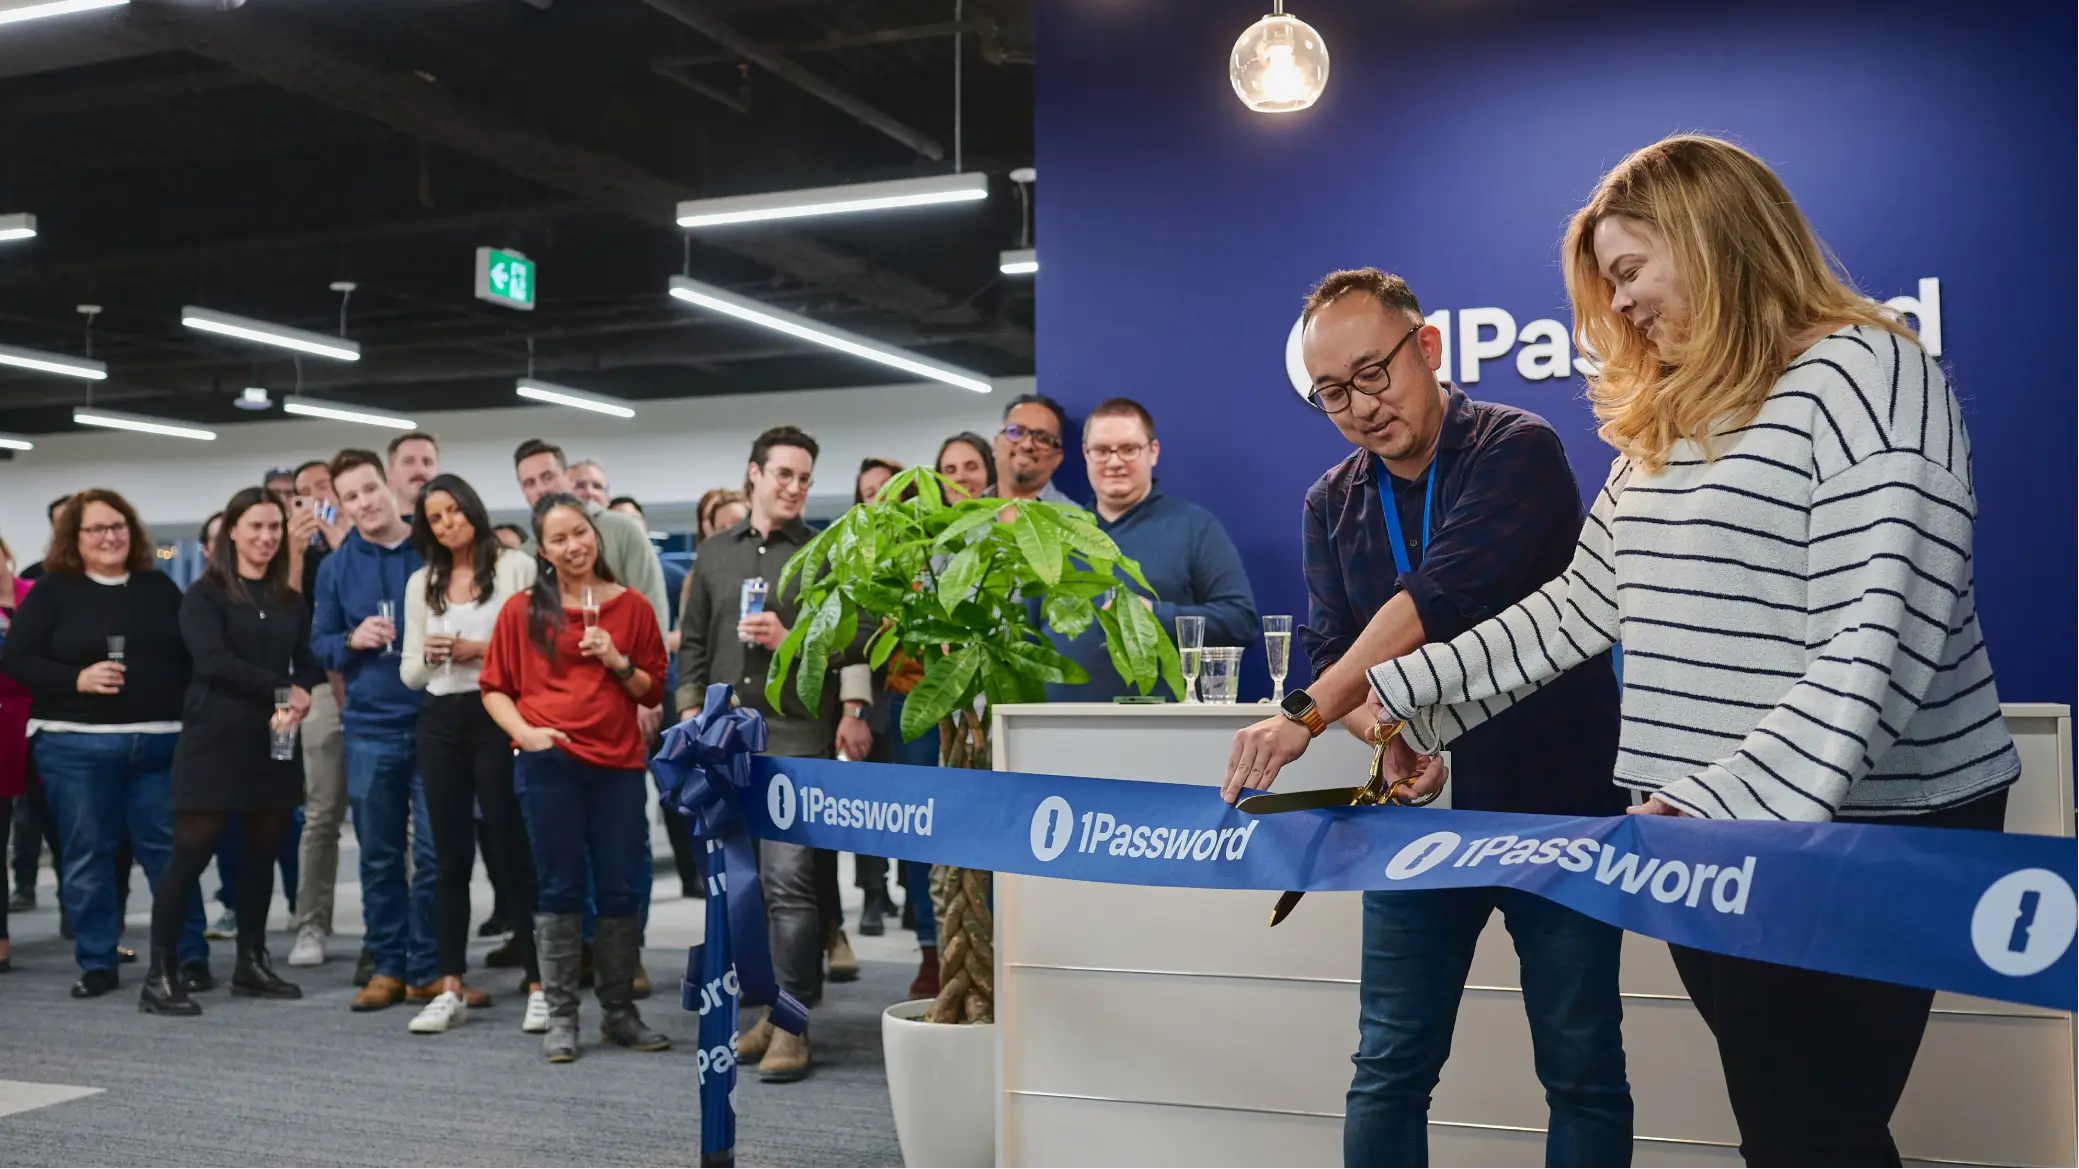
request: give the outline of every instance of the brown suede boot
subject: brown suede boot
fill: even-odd
[[[798,1036],[773,1027],[771,1043],[757,1069],[761,1082],[778,1083],[796,1082],[808,1077],[812,1065],[809,1042],[805,1034]]]
[[[737,1042],[737,1062],[741,1065],[754,1065],[760,1062],[766,1054],[775,1030],[768,1014],[761,1017],[757,1023],[747,1030],[741,1030]]]

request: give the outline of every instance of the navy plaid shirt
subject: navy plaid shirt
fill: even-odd
[[[1426,475],[1411,481],[1390,476],[1370,452],[1357,451],[1322,476],[1309,490],[1305,500],[1303,562],[1309,597],[1308,621],[1296,632],[1317,676],[1340,658],[1377,612],[1399,591],[1408,591],[1429,642],[1444,642],[1504,610],[1567,571],[1583,520],[1578,488],[1556,432],[1539,416],[1504,405],[1474,401],[1452,386],[1438,452],[1437,478],[1427,552],[1421,547]],[[1618,689],[1608,653],[1582,665],[1452,743],[1452,805],[1460,809],[1575,815],[1620,814],[1627,798],[1612,782],[1619,727]],[[1376,477],[1389,475],[1413,571],[1399,575],[1392,553]]]

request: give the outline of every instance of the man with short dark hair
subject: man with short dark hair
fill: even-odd
[[[569,471],[572,493],[581,499],[602,506],[611,506],[611,492],[608,474],[602,463],[595,459],[585,459],[571,465]]]
[[[1203,617],[1205,646],[1248,646],[1256,637],[1258,624],[1253,592],[1236,547],[1219,520],[1203,507],[1163,493],[1153,478],[1161,450],[1150,413],[1131,398],[1112,398],[1095,407],[1083,423],[1083,446],[1099,528],[1111,537],[1124,555],[1138,562],[1153,593],[1153,598],[1124,583],[1112,604],[1132,601],[1147,607],[1173,636],[1178,616]],[[1048,683],[1049,701],[1105,701],[1134,692],[1114,668],[1099,626],[1093,625],[1073,641],[1049,631],[1058,648],[1090,674],[1086,683]]]
[[[344,678],[347,701],[341,713],[349,797],[359,850],[366,946],[374,964],[373,977],[351,1003],[354,1011],[378,1010],[406,1000],[409,991],[429,999],[440,990],[433,917],[436,864],[430,823],[416,760],[416,725],[422,694],[403,685],[399,669],[406,581],[421,565],[382,460],[369,450],[346,450],[328,468],[343,511],[355,528],[319,569],[311,639],[314,657]],[[478,991],[471,1006],[487,1005],[488,998]],[[387,600],[395,617],[381,615]]]
[[[605,500],[580,499],[600,536],[600,558],[616,581],[641,593],[649,601],[657,617],[660,630],[672,628],[662,571],[644,525],[607,507]],[[576,495],[568,464],[561,447],[538,438],[525,441],[516,448],[514,457],[516,478],[530,509],[544,496],[555,494]],[[643,707],[644,718],[655,719],[657,708]],[[654,733],[655,725],[652,721],[645,726],[645,734]],[[532,552],[532,539],[524,546]]]
[[[399,514],[408,522],[415,513],[419,496],[425,485],[439,474],[439,451],[437,438],[429,432],[414,430],[392,438],[387,448],[389,485],[396,496]]]
[[[769,755],[864,759],[873,744],[864,716],[870,701],[871,671],[858,654],[863,638],[827,663],[838,684],[825,684],[819,709],[806,709],[791,677],[786,680],[778,710],[767,702],[765,690],[774,654],[799,616],[799,578],[783,593],[769,592],[759,613],[741,613],[742,583],[758,577],[775,586],[787,560],[815,535],[801,518],[819,449],[814,438],[793,426],[765,430],[754,443],[747,471],[750,517],[707,538],[697,549],[689,596],[682,615],[676,701],[682,720],[698,715],[711,683],[730,683],[742,705],[758,711],[767,722]],[[760,841],[760,859],[775,971],[781,984],[808,1006],[821,998],[825,944],[816,893],[814,850],[780,841]],[[809,1038],[776,1030],[768,1017],[743,1033],[737,1050],[742,1063],[758,1062],[761,1080],[789,1083],[810,1074]]]
[[[300,730],[306,782],[304,809],[305,821],[298,845],[297,903],[291,907],[297,935],[286,961],[294,968],[320,967],[327,960],[326,941],[332,932],[340,831],[348,812],[348,790],[341,719],[345,696],[345,682],[337,670],[328,670],[328,685],[312,689],[310,708]],[[314,611],[318,577],[325,561],[354,529],[340,514],[328,461],[313,459],[298,465],[292,473],[293,493],[287,526],[292,558],[292,579]]]
[[[1317,286],[1303,313],[1303,355],[1312,383],[1307,398],[1357,450],[1313,484],[1304,503],[1303,561],[1310,602],[1307,623],[1296,632],[1314,667],[1315,682],[1288,694],[1282,713],[1238,732],[1222,794],[1232,802],[1244,787],[1265,788],[1330,722],[1341,720],[1362,736],[1373,719],[1364,707],[1369,667],[1464,632],[1567,572],[1584,519],[1578,489],[1557,435],[1543,419],[1512,407],[1476,401],[1438,378],[1444,340],[1403,280],[1374,268],[1334,273]],[[1550,1112],[1546,1143],[1549,1164],[1625,1165],[1632,1155],[1633,1106],[1625,1074],[1618,981],[1622,931],[1551,901],[1506,887],[1364,893],[1359,1041],[1344,1128],[1346,1164],[1426,1164],[1427,1104],[1445,1060],[1477,937],[1499,909],[1519,954],[1523,1003]],[[1620,815],[1626,798],[1613,784],[1619,724],[1617,685],[1606,653],[1536,690],[1516,695],[1453,743],[1453,805],[1456,809],[1582,816]],[[1444,782],[1442,763],[1416,757],[1394,740],[1392,775],[1418,775],[1418,795]]]
[[[1034,499],[1055,503],[1074,503],[1051,482],[1062,461],[1067,425],[1066,414],[1058,402],[1036,392],[1018,395],[1007,404],[1003,417],[1004,423],[993,441],[1000,493],[1005,500]]]
[[[264,490],[288,507],[287,501],[294,496],[294,473],[290,468],[270,468],[263,476],[262,485]]]

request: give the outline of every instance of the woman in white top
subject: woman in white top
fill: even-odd
[[[534,558],[502,546],[477,493],[460,477],[444,473],[427,484],[413,520],[413,540],[425,564],[408,580],[400,677],[406,685],[429,693],[419,715],[416,744],[436,854],[436,939],[442,989],[409,1024],[413,1033],[440,1033],[466,1020],[468,1007],[488,1005],[488,995],[463,983],[470,918],[470,884],[475,856],[475,809],[482,809],[487,839],[502,843],[500,863],[489,866],[515,927],[514,941],[531,995],[523,1029],[544,1030],[548,1020],[532,938],[535,886],[530,848],[515,794],[511,740],[485,713],[478,686],[483,655],[498,613],[508,598],[531,589],[537,576]]]
[[[1411,722],[1412,746],[1426,753],[1620,639],[1626,652],[1618,783],[1651,793],[1634,813],[1768,821],[1843,821],[1998,831],[2019,761],[2003,722],[1976,610],[1970,563],[1976,507],[1964,420],[1943,374],[1900,320],[1848,286],[1779,179],[1757,157],[1718,139],[1683,135],[1646,147],[1615,167],[1572,222],[1563,257],[1579,337],[1602,364],[1589,389],[1604,439],[1619,451],[1565,576],[1466,634],[1372,668],[1376,705]],[[1899,1165],[1889,1126],[1927,1023],[1933,992],[1671,946],[1688,994],[1714,1032],[1747,1163],[1774,1165]]]

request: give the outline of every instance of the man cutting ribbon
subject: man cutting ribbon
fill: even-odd
[[[1579,492],[1558,438],[1543,419],[1508,406],[1474,401],[1438,378],[1444,343],[1402,278],[1369,268],[1329,275],[1304,307],[1303,357],[1313,383],[1308,398],[1357,449],[1308,490],[1303,551],[1310,614],[1299,635],[1314,667],[1315,683],[1287,695],[1282,713],[1238,732],[1222,794],[1231,803],[1247,788],[1265,789],[1334,720],[1369,738],[1365,667],[1454,636],[1527,596],[1566,568],[1582,523]],[[1618,975],[1621,930],[1514,888],[1468,888],[1365,893],[1359,1051],[1344,1124],[1347,1165],[1427,1163],[1427,1104],[1449,1051],[1457,1008],[1478,936],[1497,908],[1515,941],[1538,1069],[1550,1106],[1547,1164],[1630,1164],[1633,1108],[1624,1072]],[[1616,677],[1605,653],[1453,742],[1454,808],[1601,817],[1622,812],[1625,795],[1611,784],[1619,721]],[[1447,778],[1441,759],[1422,759],[1395,739],[1386,763],[1392,778],[1414,776],[1413,797],[1433,794]]]

